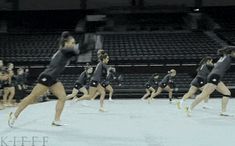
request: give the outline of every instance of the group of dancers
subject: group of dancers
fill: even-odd
[[[27,90],[27,85],[28,69],[20,68],[17,69],[17,73],[15,74],[13,70],[14,68],[14,64],[12,63],[8,63],[6,67],[5,65],[4,67],[3,60],[0,60],[0,91],[2,95],[3,99],[3,103],[1,104],[0,102],[0,110],[5,109],[3,108],[15,106],[15,104],[13,101],[14,96],[16,100],[16,103],[19,103],[21,99],[22,95],[23,97],[25,93],[26,88]]]
[[[112,100],[113,89],[110,83],[110,78],[120,79],[122,77],[117,77],[115,68],[108,66],[109,60],[109,55],[103,50],[99,50],[97,54],[99,61],[94,71],[92,67],[88,65],[75,83],[71,94],[67,96],[63,85],[58,79],[59,75],[64,71],[66,65],[69,64],[70,60],[73,56],[78,56],[94,49],[94,46],[96,42],[96,38],[85,38],[77,45],[73,36],[68,32],[63,32],[60,38],[59,49],[53,56],[49,65],[38,77],[38,82],[32,90],[30,94],[26,97],[23,100],[18,106],[15,112],[10,113],[8,121],[9,126],[12,127],[23,110],[37,98],[49,90],[54,95],[58,98],[56,105],[56,110],[54,119],[51,125],[58,126],[62,126],[63,124],[60,119],[64,106],[66,100],[74,98],[78,101],[88,99],[93,99],[99,95],[100,97],[100,106],[99,111],[104,112],[104,100],[107,90],[109,93],[109,99]],[[235,56],[235,47],[229,46],[218,51],[222,56],[214,66],[212,66],[212,58],[208,57],[202,60],[198,69],[197,77],[192,81],[190,90],[184,96],[182,100],[177,104],[180,109],[186,99],[194,94],[199,88],[203,91],[198,95],[190,107],[186,106],[187,115],[191,115],[192,111],[196,105],[202,101],[207,99],[211,93],[215,90],[219,91],[223,95],[222,102],[222,110],[221,115],[226,117],[226,106],[228,102],[228,98],[231,94],[227,87],[223,84],[222,79],[225,73],[229,69],[232,60]],[[176,70],[172,68],[158,84],[159,75],[154,73],[145,85],[146,89],[146,94],[141,98],[143,99],[148,98],[149,103],[165,89],[169,94],[169,101],[172,102],[172,97],[174,85],[174,79],[176,75]],[[82,92],[83,94],[80,98],[76,97],[78,92]]]
[[[112,100],[113,90],[110,82],[112,79],[117,80],[121,80],[122,76],[117,76],[115,68],[107,65],[109,61],[109,56],[105,51],[100,49],[97,54],[99,61],[97,65],[95,70],[90,66],[85,67],[85,71],[81,73],[78,79],[75,83],[73,88],[72,93],[67,96],[63,85],[58,79],[59,75],[63,72],[66,66],[74,56],[78,56],[94,49],[96,41],[96,37],[85,37],[84,35],[82,40],[78,45],[73,37],[70,33],[66,31],[61,34],[58,51],[54,54],[48,67],[39,75],[37,83],[28,96],[24,98],[17,108],[15,112],[11,112],[9,116],[8,124],[11,128],[13,126],[16,120],[24,109],[39,97],[49,90],[50,92],[58,98],[56,105],[56,110],[54,119],[52,125],[56,126],[60,126],[64,125],[60,119],[64,106],[66,100],[76,97],[74,98],[78,101],[88,99],[93,99],[99,95],[100,97],[100,106],[99,111],[104,112],[104,100],[107,90],[109,93],[109,99]],[[78,98],[77,95],[78,92],[82,92],[84,94]]]
[[[206,104],[209,98],[212,93],[216,90],[222,95],[222,104],[220,116],[228,116],[232,115],[226,112],[228,101],[231,96],[231,93],[227,86],[223,82],[223,78],[227,70],[230,68],[233,58],[235,58],[235,46],[227,46],[218,50],[218,54],[222,57],[214,64],[212,58],[208,56],[203,58],[199,64],[199,66],[197,69],[197,73],[196,77],[192,80],[191,85],[187,93],[183,96],[181,100],[177,102],[178,109],[184,108],[188,116],[191,116],[193,110],[203,99]],[[159,84],[158,82],[159,75],[157,73],[153,74],[145,85],[146,89],[146,93],[141,99],[143,100],[148,97],[149,103],[155,97],[159,95],[164,89],[169,92],[169,97],[170,103],[172,100],[172,95],[174,84],[174,78],[177,72],[173,69],[168,72],[168,73],[162,80]],[[202,92],[198,95],[197,95],[195,99],[190,106],[184,105],[186,99],[195,95],[198,90]],[[205,105],[205,109],[209,107]]]

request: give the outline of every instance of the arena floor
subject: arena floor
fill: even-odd
[[[13,138],[17,139],[15,142],[17,146],[21,146],[22,141],[24,141],[24,146],[32,146],[34,140],[34,146],[223,146],[234,146],[235,142],[235,117],[219,117],[220,105],[220,99],[211,99],[209,105],[214,109],[204,109],[200,106],[197,107],[193,113],[192,117],[187,117],[183,111],[177,109],[175,104],[169,104],[168,100],[164,99],[156,99],[153,104],[148,104],[140,100],[116,100],[113,102],[106,101],[106,106],[107,112],[101,113],[98,110],[99,104],[98,100],[92,101],[88,101],[88,106],[85,106],[80,103],[76,103],[74,104],[70,101],[67,102],[62,118],[67,125],[62,127],[55,127],[50,125],[54,115],[55,101],[52,101],[33,105],[28,108],[23,113],[16,123],[16,127],[12,129],[7,126],[7,119],[9,111],[14,111],[13,108],[6,109],[0,112],[0,119],[1,123],[0,127],[1,141],[1,145],[13,146]],[[235,114],[235,99],[231,99],[228,106],[228,111]],[[24,140],[21,139],[25,136]],[[187,101],[191,102],[192,100]]]

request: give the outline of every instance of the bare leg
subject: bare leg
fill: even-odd
[[[13,103],[13,98],[15,95],[15,87],[10,87],[9,89],[10,93],[8,101],[9,105],[12,105]]]
[[[193,102],[190,107],[190,110],[193,110],[195,107],[197,105],[203,100],[206,98],[215,91],[216,87],[216,85],[209,83],[207,84],[206,84],[201,94],[199,94]]]
[[[169,86],[166,86],[165,90],[169,93],[168,95],[170,103],[172,100],[173,92],[173,88],[172,90]]]
[[[154,92],[152,93],[150,98],[153,98],[159,95],[163,90],[163,88],[159,87],[157,90],[157,92]]]
[[[93,98],[92,96],[92,100],[93,100],[99,96],[101,94],[98,92],[96,92],[94,96]]]
[[[150,90],[149,89],[145,89],[146,93],[141,99],[143,100],[149,96],[150,94]]]
[[[100,93],[100,111],[104,111],[104,103],[105,93],[105,89],[99,84],[97,88],[99,93]]]
[[[106,88],[106,89],[109,93],[109,100],[112,100],[113,93],[113,89],[111,85],[108,85]]]
[[[194,86],[191,86],[188,92],[185,94],[184,95],[182,99],[184,101],[190,97],[191,97],[197,92],[198,88]]]
[[[10,93],[9,89],[8,88],[7,86],[6,88],[4,88],[3,102],[3,104],[7,104],[7,99]]]
[[[90,98],[94,97],[98,89],[97,88],[99,87],[94,87],[90,86],[89,89],[89,98]]]
[[[41,84],[36,84],[36,86],[35,86],[30,94],[22,100],[18,106],[18,107],[15,113],[14,114],[16,118],[17,118],[24,109],[29,105],[33,103],[36,99],[37,98],[45,93],[48,89],[48,87]]]
[[[90,99],[90,95],[89,97],[88,92],[86,88],[84,87],[80,88],[79,91],[83,93],[83,97],[82,95],[79,99],[78,97],[78,101],[83,100],[85,100]]]
[[[223,82],[220,82],[217,87],[216,90],[222,94],[224,95],[231,96],[231,92],[229,90],[225,85]],[[222,110],[221,111],[222,113],[226,112],[228,102],[229,98],[230,97],[223,96],[222,98],[222,102],[221,105],[222,103],[221,107],[222,105]]]
[[[184,103],[186,99],[189,99],[187,98],[194,96],[192,95],[196,95],[195,94],[198,89],[197,87],[193,86],[192,85],[186,94],[185,93],[183,97],[179,102],[178,100],[177,105],[178,109],[182,109],[180,108],[184,107]]]
[[[75,88],[73,88],[72,93],[73,94],[69,94],[66,98],[66,100],[68,100],[74,97],[78,94],[78,90]]]
[[[50,89],[51,93],[57,97],[58,99],[56,106],[55,120],[54,118],[55,121],[60,121],[61,114],[63,110],[66,99],[66,95],[64,87],[62,83],[61,82],[57,82],[57,83],[50,87]]]

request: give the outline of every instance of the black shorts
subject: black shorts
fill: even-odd
[[[152,88],[150,87],[152,86],[148,83],[147,83],[144,85],[146,89]]]
[[[209,74],[208,79],[207,77],[207,82],[210,83],[215,84],[213,85],[218,85],[218,84],[221,80],[221,76],[217,74]]]
[[[97,82],[99,81],[95,81],[93,79],[90,83],[90,86],[93,87],[97,87],[99,83]]]
[[[170,83],[168,83],[169,88],[172,89],[174,88],[174,83],[172,82]]]
[[[206,83],[206,80],[200,77],[196,77],[196,79],[195,77],[191,83],[191,85],[196,87],[199,88],[203,87]]]
[[[101,84],[101,86],[105,88],[110,85],[110,82],[108,81],[103,81]]]
[[[77,82],[75,83],[73,88],[77,89],[78,90],[82,88],[83,86],[81,83]]]
[[[160,83],[160,86],[159,87],[163,88],[163,89],[169,84],[165,83]]]
[[[39,83],[48,87],[49,87],[57,83],[59,81],[54,79],[51,77],[51,76],[43,74],[41,74],[38,78],[38,83]]]

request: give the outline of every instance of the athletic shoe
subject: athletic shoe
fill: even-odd
[[[111,98],[108,99],[110,100],[108,101],[113,102],[113,99]]]
[[[186,106],[188,107],[185,107],[185,111],[188,117],[191,117],[192,116],[192,112],[190,108],[191,107]]]
[[[99,111],[101,112],[105,112],[107,111],[103,108],[100,108]]]
[[[52,126],[65,126],[67,124],[64,124],[60,121],[53,121],[52,124]]]
[[[13,112],[12,111],[9,115],[8,124],[8,126],[12,128],[13,127],[16,120],[16,118]]]
[[[235,116],[231,114],[226,112],[222,112],[221,111],[220,116]]]

